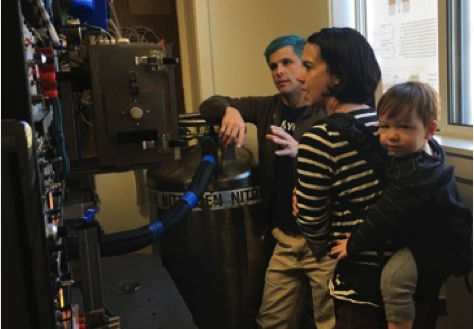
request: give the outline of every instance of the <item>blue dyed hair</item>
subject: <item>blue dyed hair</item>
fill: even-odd
[[[269,64],[269,59],[270,55],[281,48],[287,46],[291,46],[296,55],[301,59],[305,43],[305,39],[298,35],[288,35],[286,36],[282,36],[277,38],[270,42],[270,43],[266,48],[264,52],[267,64]]]

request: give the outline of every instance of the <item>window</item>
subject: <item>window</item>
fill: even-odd
[[[473,26],[474,6],[471,0],[362,0],[354,0],[356,22],[354,27],[364,34],[373,47],[382,69],[383,92],[395,83],[410,80],[417,80],[429,83],[439,92],[442,104],[442,115],[440,119],[440,134],[456,137],[466,137],[472,139],[472,129],[474,110],[473,98],[474,88],[472,81],[474,74],[474,65],[469,62],[474,54]],[[348,11],[347,2],[335,1],[332,8],[333,22],[342,27],[339,11]],[[346,22],[349,27],[352,22]]]
[[[468,125],[472,126],[474,107],[473,101],[474,86],[472,82],[474,74],[474,67],[470,61],[474,52],[474,42],[473,38],[474,32],[474,25],[471,18],[474,17],[474,5],[468,0],[463,0],[459,1],[448,1],[447,15],[448,37],[455,42],[448,42],[448,75],[449,79],[448,90],[449,103],[451,111],[449,113],[449,124]]]
[[[382,70],[383,92],[396,83],[413,80],[429,83],[434,89],[439,90],[438,49],[438,7],[430,0],[366,0],[366,29],[366,38],[373,47]]]

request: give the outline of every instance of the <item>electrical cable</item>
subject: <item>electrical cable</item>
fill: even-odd
[[[112,39],[113,37],[108,31],[98,26],[87,24],[69,24],[65,25],[62,25],[56,28],[59,30],[75,28],[86,28],[94,30],[98,30],[104,33],[110,38]]]
[[[117,38],[117,39],[121,37],[122,33],[119,31],[117,26],[112,19],[110,19],[108,20],[110,27],[111,25],[113,32],[114,30],[115,35]]]
[[[114,2],[110,2],[110,10],[112,14],[113,18],[114,22],[115,21],[119,39],[122,38],[122,34],[119,21],[114,8],[113,3]]]
[[[63,123],[62,116],[62,112],[59,99],[57,98],[52,98],[51,100],[53,109],[55,137],[57,141],[57,152],[59,157],[61,157],[62,167],[59,176],[60,179],[63,180],[69,175],[70,169],[70,163],[66,148],[63,132],[62,121]]]

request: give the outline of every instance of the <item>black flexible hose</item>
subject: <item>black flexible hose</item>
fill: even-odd
[[[191,211],[197,204],[206,190],[215,172],[216,163],[216,142],[210,136],[205,136],[200,142],[202,158],[187,190],[181,199],[176,202],[164,215],[162,219],[154,221],[148,225],[131,230],[104,235],[101,240],[100,245],[100,251],[101,257],[105,257],[121,255],[136,251],[144,248],[155,242],[173,227],[186,218]],[[68,258],[73,259],[78,259],[77,245],[77,241],[70,239],[68,242]]]

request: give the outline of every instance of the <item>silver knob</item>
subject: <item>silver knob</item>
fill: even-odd
[[[139,119],[143,117],[143,110],[141,108],[137,107],[132,107],[129,112],[130,116],[134,119]]]

